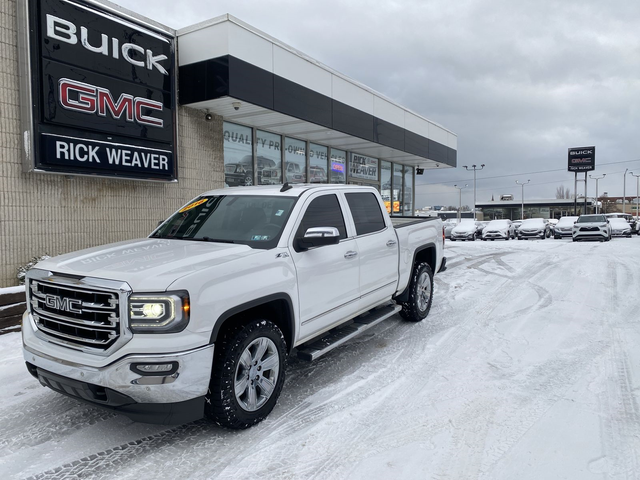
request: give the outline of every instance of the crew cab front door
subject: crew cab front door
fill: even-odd
[[[328,329],[348,316],[356,312],[359,307],[359,262],[357,244],[353,238],[348,238],[342,207],[336,194],[320,194],[310,197],[296,226],[291,242],[290,249],[296,270],[299,297],[300,327],[299,341],[303,341],[319,333]],[[339,244],[318,247],[303,251],[296,251],[294,239],[314,227],[336,227],[340,234]]]

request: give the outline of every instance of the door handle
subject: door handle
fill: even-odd
[[[344,254],[344,258],[348,259],[356,257],[359,254],[355,251],[349,251]]]
[[[391,247],[396,245],[397,243],[397,242],[393,240],[389,240],[386,244],[387,247]]]

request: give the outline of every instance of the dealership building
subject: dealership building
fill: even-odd
[[[227,14],[177,31],[109,3],[83,0],[0,0],[1,55],[0,112],[0,287],[15,285],[17,269],[35,257],[53,255],[102,244],[147,236],[161,220],[202,192],[217,188],[288,183],[324,183],[372,185],[380,191],[391,215],[411,215],[415,206],[415,176],[439,168],[456,167],[458,139],[454,133]]]

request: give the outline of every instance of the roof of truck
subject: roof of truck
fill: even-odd
[[[305,191],[312,190],[326,190],[347,189],[365,189],[373,191],[377,190],[373,187],[355,185],[335,184],[289,184],[290,188],[285,191],[280,191],[284,188],[282,184],[276,185],[246,186],[231,187],[207,191],[201,195],[207,196],[214,195],[270,195],[291,196],[296,197],[302,195]]]

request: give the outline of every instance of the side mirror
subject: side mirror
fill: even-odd
[[[303,237],[296,238],[294,242],[294,247],[299,251],[305,251],[311,248],[329,245],[338,244],[340,239],[340,234],[337,228],[333,227],[313,227],[308,229],[307,229]]]

